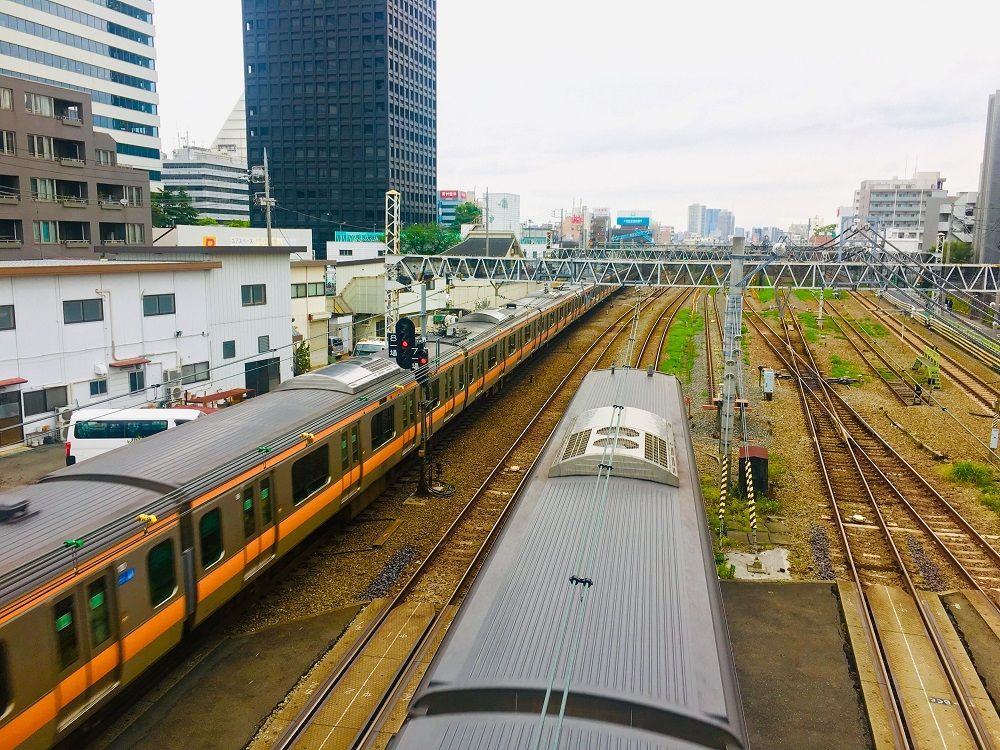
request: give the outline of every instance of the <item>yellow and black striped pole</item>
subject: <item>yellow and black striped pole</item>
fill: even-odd
[[[749,450],[745,450],[745,471],[747,490],[747,499],[749,522],[751,533],[751,539],[752,549],[756,552],[756,530],[757,526],[756,513],[755,497],[753,481],[752,466]]]
[[[720,540],[726,534],[725,525],[725,521],[727,497],[729,485],[729,454],[724,454],[721,460],[721,470],[719,504],[718,514],[719,522],[719,534]]]

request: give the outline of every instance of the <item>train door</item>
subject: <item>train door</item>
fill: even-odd
[[[244,580],[253,577],[273,559],[275,552],[276,534],[271,493],[271,477],[268,475],[245,485],[238,496],[241,503],[243,533],[245,541]]]
[[[455,395],[454,381],[455,369],[453,368],[444,373],[443,377],[444,383],[444,403],[446,410],[444,420],[446,421],[454,415]]]
[[[341,431],[340,440],[341,455],[342,489],[341,503],[346,502],[361,486],[360,428],[360,423],[356,422]]]
[[[99,699],[116,685],[120,678],[121,656],[114,630],[110,597],[111,587],[108,577],[102,574],[68,592],[53,603],[52,613],[56,644],[57,687],[55,691],[58,711],[57,720],[60,730],[72,721],[91,703]]]

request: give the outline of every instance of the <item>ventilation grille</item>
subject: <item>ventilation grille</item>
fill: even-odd
[[[617,445],[615,443],[614,438],[607,437],[595,440],[593,444],[602,448],[615,446],[614,447],[634,450],[639,448],[639,443],[634,440],[622,437],[618,438]]]
[[[562,457],[563,461],[583,455],[586,451],[592,433],[592,429],[585,429],[572,434],[567,442],[565,450]]]
[[[618,429],[618,433],[620,437],[627,437],[636,438],[640,437],[640,431],[624,426],[620,426]],[[597,430],[597,434],[607,436],[614,436],[614,428],[610,427],[605,427]]]
[[[645,439],[645,456],[646,460],[654,462],[669,470],[674,461],[673,451],[668,446],[667,441],[657,436],[646,432]]]

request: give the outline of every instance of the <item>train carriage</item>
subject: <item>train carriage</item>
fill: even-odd
[[[394,468],[419,444],[418,387],[413,376],[382,356],[351,358],[287,382],[272,393],[57,472],[32,485],[0,493],[0,530],[6,543],[0,550],[0,747],[47,747],[65,737],[84,719],[326,521],[336,515],[354,516],[392,480]],[[492,388],[539,347],[611,294],[609,286],[540,291],[498,309],[479,311],[459,319],[449,330],[429,338],[431,411],[427,424],[433,433]]]

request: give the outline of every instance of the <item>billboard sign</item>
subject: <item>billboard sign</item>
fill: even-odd
[[[621,216],[616,219],[619,227],[641,227],[648,228],[650,225],[650,217],[646,216]]]
[[[384,234],[380,232],[365,232],[343,231],[335,231],[335,242],[384,242]]]
[[[610,208],[594,208],[591,213],[593,217],[598,218],[610,218]]]
[[[442,200],[461,200],[463,201],[467,199],[467,193],[462,191],[450,190],[439,191],[439,198]]]

